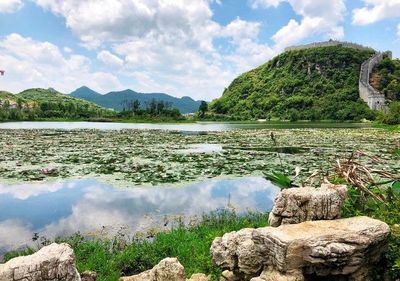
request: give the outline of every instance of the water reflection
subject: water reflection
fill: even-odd
[[[199,122],[193,123],[171,124],[159,123],[114,123],[92,122],[7,122],[5,123],[0,123],[0,129],[60,129],[64,130],[85,129],[115,130],[126,129],[154,129],[161,130],[180,131],[188,133],[193,132],[200,132],[223,131],[238,129],[264,129],[262,128],[277,129],[304,128],[355,128],[370,127],[370,124],[356,123],[332,123],[322,122],[318,123],[308,122],[297,122],[293,123],[285,122],[268,122],[246,123]]]
[[[50,238],[72,234],[78,231],[87,235],[102,229],[107,229],[111,235],[113,230],[123,228],[129,233],[144,231],[157,226],[164,226],[171,217],[179,216],[192,217],[224,207],[228,205],[233,206],[239,213],[247,210],[266,211],[271,209],[274,196],[279,190],[263,178],[255,177],[248,177],[233,180],[221,179],[216,179],[190,185],[183,188],[172,187],[116,189],[93,180],[79,180],[64,182],[17,185],[0,185],[0,253],[30,244],[33,233]]]

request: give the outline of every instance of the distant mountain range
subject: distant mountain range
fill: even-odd
[[[138,100],[143,108],[148,102],[154,99],[160,101],[171,103],[172,107],[177,108],[183,114],[188,113],[192,113],[197,112],[200,105],[201,101],[196,101],[189,97],[178,98],[162,93],[139,93],[132,90],[127,90],[116,92],[111,92],[103,95],[85,86],[83,86],[72,92],[70,96],[92,102],[103,107],[113,109],[117,111],[122,111],[125,103],[131,101]]]

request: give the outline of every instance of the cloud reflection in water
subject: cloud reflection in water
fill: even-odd
[[[278,189],[261,177],[247,177],[238,179],[215,179],[189,185],[183,188],[173,187],[154,187],[118,189],[92,180],[76,180],[64,182],[16,185],[0,185],[0,253],[29,244],[34,233],[36,232],[48,238],[69,235],[79,231],[85,235],[102,229],[117,230],[123,226],[129,234],[147,230],[153,227],[162,226],[167,218],[181,215],[187,218],[195,217],[208,212],[227,207],[228,203],[239,213],[249,210],[256,211],[269,211],[272,207],[273,201]]]

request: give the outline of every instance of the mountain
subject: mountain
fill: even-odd
[[[94,103],[98,103],[96,101],[102,97],[102,95],[85,86],[84,86],[75,90],[74,92],[70,93],[70,96],[77,98],[83,99]]]
[[[138,100],[140,101],[142,107],[153,99],[166,102],[171,103],[172,107],[178,108],[181,113],[188,113],[197,112],[200,105],[201,101],[196,101],[189,97],[178,98],[162,93],[139,93],[132,90],[127,90],[115,92],[111,92],[104,95],[94,91],[84,85],[83,87],[79,88],[69,95],[73,97],[83,99],[95,103],[103,107],[111,108],[117,111],[121,111],[126,103],[131,101]]]
[[[213,101],[210,106],[211,111],[217,114],[224,114],[239,119],[268,119],[272,118],[296,120],[359,120],[363,118],[372,119],[376,116],[359,97],[358,87],[361,64],[374,54],[373,50],[366,48],[351,48],[340,45],[333,46],[318,47],[287,51],[281,54],[257,68],[243,74],[234,80],[224,92],[221,98]]]

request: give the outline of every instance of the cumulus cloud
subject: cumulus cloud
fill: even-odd
[[[249,0],[250,4],[253,9],[262,8],[277,7],[281,4],[279,3],[286,1],[284,0]]]
[[[206,49],[212,47],[211,38],[208,33],[214,29],[217,25],[211,20],[212,12],[209,6],[210,1],[204,0],[195,1],[187,0],[168,1],[158,0],[106,0],[92,1],[70,0],[34,0],[37,4],[59,15],[63,16],[66,20],[66,25],[88,46],[94,47],[98,46],[105,41],[115,41],[140,38],[151,33],[157,36],[161,36],[166,35],[164,40],[184,40]]]
[[[280,50],[285,47],[298,43],[304,39],[312,36],[323,35],[328,39],[330,38],[339,39],[344,36],[344,28],[340,25],[343,20],[346,9],[344,0],[251,0],[250,4],[254,8],[260,8],[277,7],[280,3],[287,2],[291,5],[295,13],[302,17],[301,22],[294,19],[290,20],[287,25],[278,30],[272,38],[276,44],[275,49]]]
[[[0,3],[0,13],[13,13],[17,11],[23,7],[23,3],[22,0],[1,0]]]
[[[178,0],[174,1],[156,0],[107,0],[91,1],[69,0],[33,0],[37,5],[65,18],[67,27],[80,38],[83,45],[90,49],[98,49],[101,45],[103,50],[97,53],[97,59],[107,65],[119,68],[119,74],[132,78],[125,86],[140,91],[159,91],[178,96],[190,96],[194,98],[211,100],[221,95],[223,89],[235,76],[256,66],[271,58],[273,54],[268,46],[257,41],[261,24],[257,22],[250,22],[237,18],[223,27],[212,19],[213,14],[210,6],[211,2],[222,3],[214,0]],[[215,39],[227,40],[230,47],[220,51],[215,45]]]
[[[260,31],[261,24],[258,22],[250,22],[242,20],[238,17],[237,19],[229,23],[228,25],[221,29],[221,33],[220,31],[221,36],[231,37],[235,42],[240,42],[240,40],[247,39],[257,39]]]
[[[14,33],[0,39],[0,59],[3,68],[7,71],[7,75],[2,80],[2,87],[13,92],[18,92],[24,89],[32,87],[52,87],[63,92],[69,92],[82,85],[88,84],[91,87],[100,91],[106,91],[120,87],[120,83],[117,77],[109,73],[91,71],[91,61],[87,57],[71,53],[65,56],[57,46],[51,43],[36,41],[28,37],[24,37],[18,34]]]
[[[102,50],[104,51],[99,52],[97,56],[97,59],[101,61],[105,64],[112,67],[119,67],[123,66],[124,61],[120,58],[117,56],[106,50]]]
[[[354,9],[353,12],[353,24],[360,25],[366,25],[374,23],[384,19],[391,18],[400,18],[400,0],[364,0],[365,7]]]

